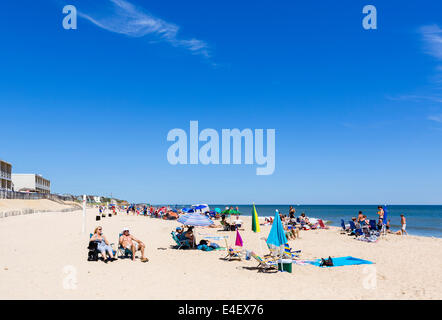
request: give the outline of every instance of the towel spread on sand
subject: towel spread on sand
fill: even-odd
[[[332,268],[333,267],[344,266],[352,265],[373,264],[373,262],[366,260],[361,259],[350,256],[345,256],[347,257],[334,257],[332,258],[333,264]],[[301,260],[295,261],[293,262],[300,265],[304,265],[308,264],[320,267],[321,261],[321,259],[318,259],[314,260]]]

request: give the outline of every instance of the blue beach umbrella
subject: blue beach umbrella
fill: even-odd
[[[207,216],[197,213],[190,213],[180,217],[177,221],[185,225],[192,226],[208,226],[213,224],[214,222],[207,217]]]
[[[388,212],[387,207],[385,204],[383,207],[384,212],[383,219],[383,224],[386,225],[388,220],[387,221]]]
[[[285,233],[280,217],[278,213],[279,212],[275,212],[275,216],[273,222],[269,235],[267,239],[267,243],[278,247],[284,245],[288,242]]]
[[[280,247],[281,271],[282,269],[282,264],[283,246],[288,242],[285,233],[280,217],[278,211],[276,211],[271,230],[267,239],[267,243],[270,245],[274,245],[275,246]]]

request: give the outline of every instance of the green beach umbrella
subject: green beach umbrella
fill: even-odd
[[[260,232],[260,227],[258,219],[258,215],[254,204],[253,202],[252,215],[252,231],[256,232]]]

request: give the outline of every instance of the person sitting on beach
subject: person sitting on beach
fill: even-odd
[[[361,223],[361,227],[364,228],[370,228],[370,223],[366,215],[363,215],[362,218]]]
[[[188,226],[188,228],[184,233],[183,231],[183,235],[191,244],[193,248],[196,242],[193,231],[194,226]]]
[[[387,233],[392,233],[392,231],[390,229],[390,219],[387,221],[386,228]]]
[[[311,224],[308,217],[306,216],[304,212],[303,212],[299,218],[301,223],[301,227],[304,224],[308,226],[311,226]]]
[[[406,219],[404,215],[405,214],[402,214],[400,215],[401,219],[401,229],[396,232],[396,234],[401,235],[408,235],[408,234],[406,230]]]
[[[220,224],[227,230],[232,230],[233,225],[229,224],[226,220],[226,217],[224,213],[221,217],[221,219]]]
[[[182,227],[177,227],[176,230],[176,235],[179,240],[185,240],[186,238],[183,231],[184,231]]]
[[[103,227],[99,226],[95,228],[94,233],[90,239],[90,241],[97,242],[97,250],[101,252],[103,258],[105,263],[116,260],[113,255],[113,250],[108,241],[102,232],[102,228]],[[107,257],[107,253],[108,255],[110,257]]]
[[[287,225],[285,224],[283,224],[283,228],[285,233],[285,235],[288,241],[289,240],[293,239],[295,238],[291,230],[289,230]]]
[[[356,229],[357,229],[361,228],[361,224],[359,222],[356,217],[352,217],[352,221],[354,222]]]
[[[284,225],[284,228],[287,232],[286,231],[286,236],[288,231],[290,238],[294,239],[299,238],[299,227],[295,225],[291,225],[287,224],[288,225]]]
[[[132,252],[132,260],[135,260],[135,255],[136,251],[140,250],[141,252],[141,261],[146,263],[149,259],[144,256],[145,245],[142,241],[137,239],[132,235],[131,235],[129,230],[128,228],[124,228],[121,237],[120,235],[119,243],[123,248],[128,249]]]
[[[239,216],[236,216],[236,218],[234,222],[232,223],[235,224],[236,227],[239,228],[242,226],[243,222],[243,221],[239,219]]]

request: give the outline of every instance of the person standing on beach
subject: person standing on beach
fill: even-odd
[[[401,230],[397,231],[396,234],[403,235],[408,235],[408,234],[406,230],[406,219],[404,215],[405,214],[402,214],[400,215],[401,219]]]
[[[378,226],[382,226],[383,225],[384,211],[382,206],[378,206],[378,211],[377,213],[379,217],[378,222]]]

